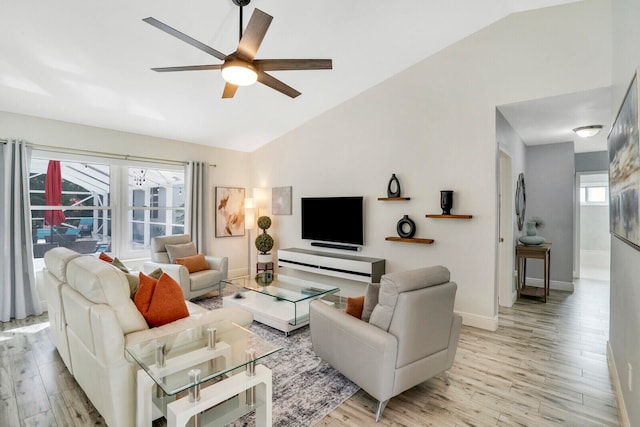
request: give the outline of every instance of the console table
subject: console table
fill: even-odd
[[[550,269],[550,255],[551,243],[543,243],[543,244],[532,246],[516,244],[517,276],[517,283],[516,283],[518,298],[522,296],[530,296],[543,298],[546,304],[549,293]],[[541,259],[544,263],[544,267],[543,280],[544,284],[542,288],[530,286],[526,286],[526,263],[528,259]]]
[[[278,249],[278,266],[304,271],[366,283],[378,283],[381,277],[385,272],[385,260],[378,258],[372,258],[317,251],[297,248]]]

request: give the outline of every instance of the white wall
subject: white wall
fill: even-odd
[[[525,223],[535,217],[540,217],[545,223],[545,227],[537,232],[552,244],[551,251],[551,263],[550,275],[552,287],[559,287],[563,289],[573,290],[574,230],[574,198],[575,186],[574,151],[573,142],[527,146],[526,166],[527,172],[526,185],[527,193],[527,205]],[[543,262],[529,261],[527,265],[527,277],[543,279]]]
[[[610,325],[609,342],[617,370],[617,375],[622,385],[621,390],[631,426],[640,425],[640,343],[640,251],[624,243],[616,237],[611,237],[611,270]],[[617,0],[612,2],[613,18],[613,76],[614,98],[612,104],[616,110],[612,114],[612,123],[636,68],[640,65],[640,50],[638,46],[640,39],[640,3],[636,0]],[[634,373],[632,386],[633,391],[629,390],[627,382],[628,364],[631,364]]]
[[[436,264],[446,265],[459,286],[455,309],[463,314],[466,323],[488,328],[497,328],[495,280],[496,244],[496,105],[607,86],[610,82],[610,2],[601,0],[591,0],[513,15],[463,40],[322,115],[252,154],[254,185],[274,186],[293,185],[294,215],[279,216],[273,233],[280,247],[303,247],[309,244],[300,239],[300,196],[361,195],[366,197],[366,243],[361,254],[386,258],[388,272]],[[435,238],[435,244],[428,246],[384,241],[385,236],[395,235],[396,222],[406,213],[417,223],[417,237]],[[442,188],[454,190],[454,213],[474,214],[472,220],[441,220],[424,218],[425,213],[439,213],[439,192]],[[409,202],[380,202],[375,199],[385,194],[386,185],[391,173],[397,173]]]
[[[247,153],[215,148],[183,142],[57,121],[4,112],[0,112],[0,137],[24,139],[34,144],[110,153],[115,154],[147,157],[181,161],[196,160],[218,165],[211,169],[211,212],[216,212],[213,208],[214,199],[213,192],[215,186],[248,187],[250,182],[249,157]],[[230,274],[246,272],[247,242],[246,238],[239,237],[215,238],[211,236],[213,240],[210,249],[213,255],[229,256]],[[211,228],[213,234],[213,224]]]

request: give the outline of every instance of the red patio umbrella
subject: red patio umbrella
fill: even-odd
[[[61,170],[59,161],[49,160],[45,181],[45,204],[48,206],[61,206],[62,184]],[[46,210],[44,214],[45,224],[52,226],[59,225],[67,219],[61,210]]]

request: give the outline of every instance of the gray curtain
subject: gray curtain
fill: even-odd
[[[37,315],[42,313],[40,301],[37,294],[33,258],[31,217],[29,195],[29,177],[30,149],[24,141],[10,140],[2,144],[0,186],[0,321],[5,322],[13,318],[21,319],[31,315]]]
[[[199,162],[191,161],[188,166],[189,200],[190,213],[189,220],[190,233],[199,253],[208,254],[209,244],[209,224],[212,219],[209,214],[210,197],[209,184],[209,164],[204,162]]]

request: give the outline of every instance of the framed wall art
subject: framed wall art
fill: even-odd
[[[244,207],[245,195],[245,188],[221,187],[215,187],[215,237],[220,237],[245,236],[245,211]]]
[[[286,186],[284,187],[276,187],[272,188],[272,215],[292,215],[292,186]]]
[[[640,162],[638,118],[638,85],[636,72],[628,89],[608,137],[608,144],[610,191],[610,231],[616,236],[640,250],[640,227],[639,206],[640,184]]]

